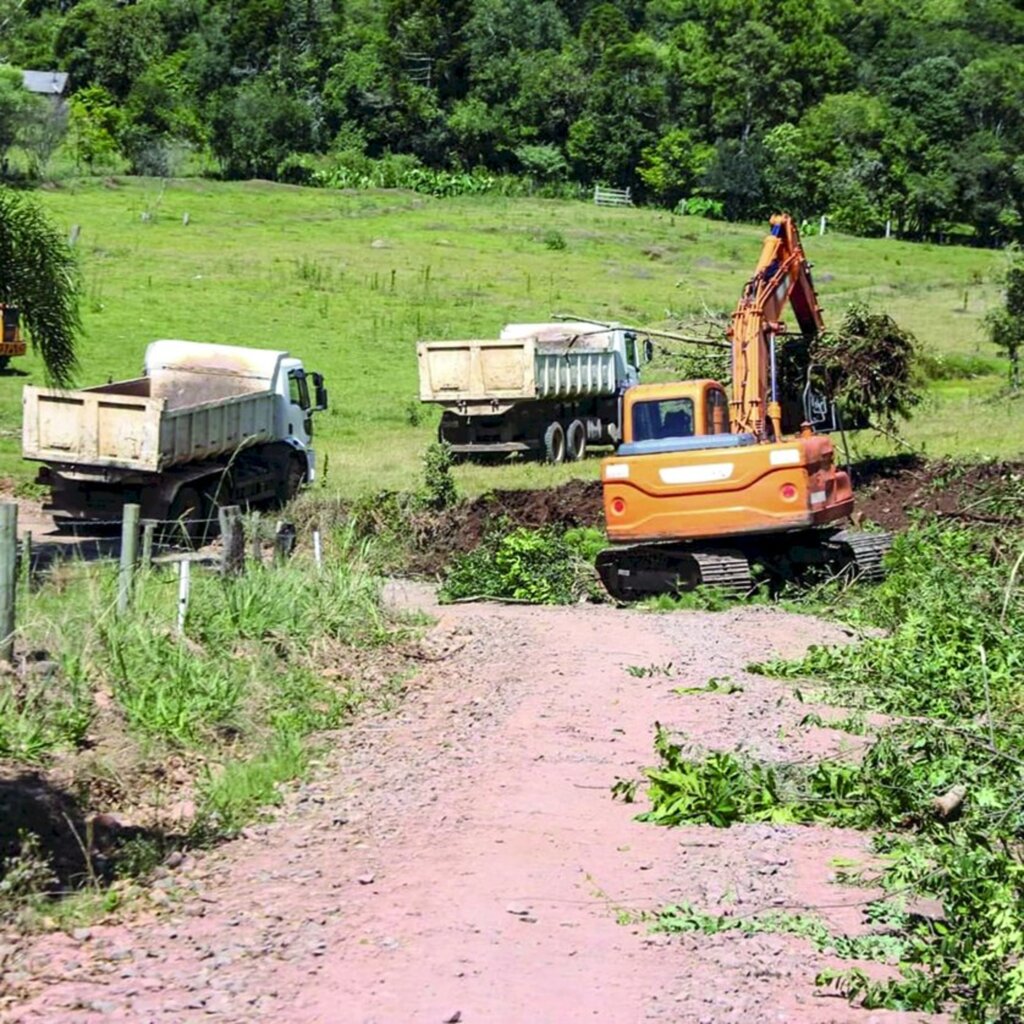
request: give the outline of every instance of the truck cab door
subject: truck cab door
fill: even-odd
[[[312,410],[307,375],[302,368],[295,368],[288,371],[288,385],[289,399],[288,422],[289,432],[304,445],[308,445],[312,438]]]

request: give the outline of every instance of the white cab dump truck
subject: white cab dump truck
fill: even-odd
[[[140,504],[142,516],[162,520],[199,521],[216,514],[218,505],[284,502],[314,477],[312,416],[328,406],[322,375],[306,372],[301,361],[286,352],[162,339],[147,346],[143,377],[71,391],[26,386],[23,393],[23,457],[43,463],[38,480],[50,487],[52,510],[57,520],[103,521],[120,519],[125,503]]]
[[[450,444],[455,452],[464,455],[496,453],[531,452],[552,463],[584,458],[588,445],[615,445],[621,439],[621,395],[628,386],[638,383],[641,364],[651,358],[651,342],[632,329],[581,322],[509,324],[495,340],[430,341],[417,344],[421,402],[442,405],[439,439]]]

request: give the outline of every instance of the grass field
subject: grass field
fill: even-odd
[[[435,434],[437,413],[418,404],[414,342],[422,338],[491,337],[507,321],[544,320],[554,311],[670,328],[707,308],[730,311],[757,258],[764,228],[675,217],[664,211],[601,209],[584,203],[480,197],[440,200],[405,192],[345,193],[268,184],[112,179],[72,182],[40,193],[42,204],[64,228],[79,224],[85,286],[80,383],[91,384],[138,373],[149,340],[170,337],[289,349],[328,377],[332,407],[318,422],[318,443],[327,489],[347,496],[372,489],[416,486],[423,449]],[[805,238],[827,319],[837,320],[847,302],[858,298],[890,311],[934,353],[987,354],[980,328],[981,316],[998,297],[999,254],[988,251],[832,236]],[[932,454],[1006,455],[1017,451],[1024,422],[1024,401],[1005,404],[991,398],[1002,382],[988,378],[936,385],[906,437]],[[20,392],[22,383],[42,380],[40,363],[32,356],[18,366],[28,374],[0,376],[0,473],[27,481],[35,469],[20,462]],[[529,464],[458,468],[464,490],[542,485],[577,475],[597,476],[596,458],[581,466],[552,468]],[[555,231],[566,241],[561,250],[548,244]],[[879,442],[859,440],[861,450],[880,450]]]

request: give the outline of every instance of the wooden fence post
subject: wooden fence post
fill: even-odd
[[[296,538],[296,531],[294,525],[285,521],[278,521],[275,533],[275,563],[283,563],[291,556],[294,550]]]
[[[26,531],[23,536],[21,542],[21,572],[27,583],[31,578],[32,544],[32,535],[31,531]]]
[[[142,550],[142,555],[141,559],[144,568],[148,569],[152,567],[153,549],[155,530],[157,524],[155,520],[148,519],[143,521]]]
[[[251,550],[250,552],[252,560],[258,564],[262,565],[263,561],[261,526],[261,518],[259,510],[252,513],[252,535],[250,540]]]
[[[222,542],[221,571],[223,575],[237,575],[244,570],[245,552],[244,530],[239,506],[227,506],[220,509],[219,514]]]
[[[122,614],[127,611],[130,599],[138,551],[140,506],[136,504],[125,504],[123,510],[122,531],[117,606],[118,613]]]
[[[17,503],[5,502],[0,505],[0,660],[13,664],[14,652],[17,545]]]

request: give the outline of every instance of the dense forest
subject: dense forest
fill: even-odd
[[[968,236],[983,245],[1024,239],[1024,5],[1006,0],[285,0],[0,0],[0,155],[27,153],[37,174],[59,150],[87,171],[114,164],[144,174],[179,173],[184,166],[227,177],[263,177],[312,184],[425,183],[427,188],[494,187],[497,181],[553,193],[599,183],[631,187],[642,201],[745,220],[783,207],[801,218],[828,215],[837,227],[862,234],[882,233],[887,220],[902,237]],[[20,68],[67,71],[66,106],[22,93]]]

